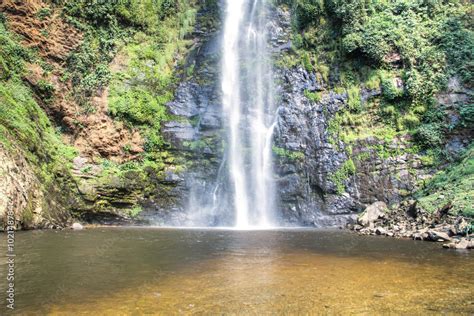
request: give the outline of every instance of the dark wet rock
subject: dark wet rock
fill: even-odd
[[[178,183],[185,180],[181,177],[181,176],[171,171],[167,171],[165,174],[165,177],[164,182],[171,183]]]
[[[435,241],[450,241],[451,239],[447,233],[445,232],[438,231],[434,230],[430,230],[427,232],[430,239],[430,240]]]
[[[465,150],[468,145],[463,138],[459,137],[460,136],[455,136],[446,143],[445,147],[446,151],[450,153],[453,157],[459,157],[460,154]],[[454,126],[456,123],[455,121]]]
[[[448,84],[448,89],[442,93],[438,94],[437,99],[438,103],[444,106],[449,107],[455,106],[456,104],[467,103],[472,97],[472,92],[461,85],[459,78],[455,77],[450,77]]]
[[[337,139],[331,139],[328,130],[329,123],[338,111],[347,107],[347,93],[338,94],[328,89],[327,84],[315,73],[309,73],[302,66],[289,69],[277,69],[278,94],[282,97],[279,103],[278,119],[274,139],[275,145],[288,151],[300,153],[305,158],[292,160],[285,157],[276,157],[275,170],[281,197],[282,216],[303,224],[317,225],[322,222],[328,223],[327,218],[334,218],[334,224],[339,222],[338,216],[344,215],[340,218],[354,220],[357,214],[373,203],[380,201],[389,205],[399,203],[417,188],[418,181],[429,177],[429,173],[425,169],[420,157],[414,154],[403,154],[393,157],[381,158],[375,148],[387,147],[394,151],[404,152],[406,148],[405,141],[396,139],[388,145],[382,140],[371,137],[357,141],[352,147],[352,155],[348,153],[343,143]],[[341,193],[332,178],[348,159],[353,159],[356,169],[356,173],[341,181],[346,191]],[[361,89],[361,98],[363,102],[381,95],[380,89]],[[323,91],[318,102],[311,101],[305,95],[305,91],[314,92]],[[365,155],[367,159],[361,160],[352,158]],[[325,219],[319,222],[318,217]]]
[[[122,216],[114,213],[110,213],[106,211],[96,212],[88,212],[86,211],[81,213],[79,217],[81,221],[85,222],[89,224],[98,225],[116,226],[129,225],[135,225],[146,224],[148,223],[140,220],[135,220],[128,217]]]
[[[378,235],[386,235],[387,232],[386,231],[383,227],[378,227],[375,229],[375,233]]]
[[[174,101],[170,102],[167,106],[169,110],[173,115],[186,117],[190,118],[199,114],[199,111],[195,96],[193,93],[196,89],[199,89],[199,86],[188,82],[182,82],[177,90],[177,92]]]
[[[165,123],[163,130],[163,133],[171,142],[177,146],[181,144],[185,141],[189,141],[194,139],[195,135],[195,131],[192,125],[188,122],[179,122],[174,121]]]

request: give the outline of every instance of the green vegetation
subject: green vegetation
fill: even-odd
[[[71,160],[76,154],[74,149],[64,145],[44,112],[36,102],[30,88],[24,84],[20,77],[25,73],[25,62],[34,59],[34,54],[18,45],[14,36],[7,31],[4,24],[0,23],[0,72],[1,76],[0,93],[0,142],[10,150],[20,150],[31,164],[45,187],[52,184],[55,178],[67,172],[66,168],[71,165]],[[46,82],[39,82],[40,92],[50,97],[51,85]]]
[[[155,122],[160,121],[166,118],[166,109],[156,98],[152,96],[148,90],[137,88],[119,92],[115,91],[119,96],[111,95],[109,110],[112,115],[121,119],[128,121],[133,124],[141,125],[146,124],[153,125]]]
[[[287,4],[292,10],[295,33],[293,37],[296,54],[301,56],[301,62],[306,70],[319,72],[323,68],[338,69],[337,76],[331,79],[330,86],[335,90],[342,87],[347,90],[349,111],[353,114],[361,111],[359,88],[364,86],[370,89],[381,89],[383,98],[380,103],[380,112],[377,116],[383,119],[383,125],[390,125],[397,131],[404,133],[417,133],[420,144],[431,141],[423,138],[427,129],[432,129],[432,122],[426,114],[430,111],[441,111],[433,100],[434,95],[445,87],[449,76],[458,75],[466,85],[472,86],[472,79],[474,43],[473,22],[469,13],[473,6],[467,1],[443,1],[439,0],[425,1],[410,1],[402,0],[388,1],[290,0],[281,0],[277,2]],[[464,104],[458,109],[460,113],[472,113],[472,105]],[[445,125],[446,114],[437,124]],[[452,130],[440,129],[440,134],[446,134]],[[472,121],[468,119],[464,124],[472,127]],[[365,119],[378,120],[373,114]]]
[[[196,13],[194,1],[180,1],[176,2],[163,1],[161,5],[145,13],[146,27],[141,28],[129,41],[120,43],[119,48],[118,58],[126,61],[127,66],[113,74],[110,88],[109,109],[111,115],[128,123],[133,126],[139,126],[146,139],[145,148],[144,165],[153,165],[158,168],[163,165],[163,155],[162,151],[164,144],[160,131],[162,122],[170,119],[166,111],[166,104],[172,100],[175,87],[179,78],[176,74],[176,63],[181,60],[191,43],[184,36],[192,30]]]
[[[73,93],[65,96],[67,100],[75,101],[83,107],[80,113],[90,114],[96,111],[91,99],[99,91],[109,87],[109,112],[112,117],[125,123],[130,129],[139,130],[145,139],[144,152],[131,161],[119,164],[103,160],[103,171],[96,179],[99,184],[118,178],[122,180],[134,173],[136,181],[142,181],[151,175],[161,177],[166,165],[170,166],[177,172],[181,171],[183,163],[169,153],[161,135],[162,122],[171,119],[166,110],[165,104],[171,101],[180,76],[181,62],[193,41],[186,37],[192,30],[198,6],[196,0],[146,0],[104,1],[80,0],[66,1],[58,0],[39,10],[36,17],[41,20],[48,20],[53,12],[61,12],[65,20],[80,30],[83,36],[80,45],[68,56],[64,71],[59,74],[61,81],[67,84],[71,80]],[[49,76],[61,71],[61,65],[51,65],[34,50],[26,49],[19,44],[20,39],[7,31],[6,18],[0,13],[0,141],[10,150],[23,153],[46,188],[50,185],[62,184],[68,179],[72,167],[71,160],[78,154],[74,149],[64,145],[61,139],[61,127],[54,128],[44,111],[35,101],[39,99],[44,106],[56,101],[54,97],[64,91],[58,91]],[[43,74],[31,88],[23,81],[28,74],[25,66],[26,62],[42,66]],[[132,146],[127,144],[122,147],[123,153],[131,153]],[[129,216],[136,216],[140,210],[134,207]],[[91,170],[90,166],[79,171],[87,175]],[[39,30],[47,37],[46,30]]]
[[[469,102],[456,104],[448,109],[437,105],[435,95],[443,90],[451,77],[457,76],[465,87],[472,88],[474,40],[472,14],[473,4],[464,0],[370,0],[276,0],[288,4],[293,14],[292,51],[275,62],[278,67],[300,67],[315,74],[326,91],[304,91],[305,98],[317,104],[331,90],[347,98],[347,105],[334,114],[328,123],[330,143],[343,149],[349,158],[330,178],[340,195],[345,191],[345,181],[357,172],[355,162],[369,159],[374,154],[381,158],[395,157],[407,152],[423,153],[422,160],[424,165],[435,167],[449,158],[443,148],[451,133],[462,135],[470,132],[474,125],[474,105]],[[164,142],[161,131],[164,122],[174,119],[166,110],[166,104],[171,101],[179,80],[195,76],[195,63],[184,63],[185,56],[194,43],[189,34],[193,30],[199,6],[217,6],[217,1],[177,0],[127,0],[121,1],[55,0],[39,10],[36,18],[46,21],[59,11],[67,22],[77,27],[83,35],[81,43],[68,57],[60,80],[67,83],[71,80],[73,93],[64,97],[66,101],[74,99],[83,107],[79,113],[94,113],[95,109],[91,99],[98,91],[108,89],[108,114],[131,129],[139,131],[145,140],[144,152],[135,156],[135,160],[119,164],[104,159],[98,181],[107,181],[107,177],[124,178],[133,174],[139,182],[151,175],[161,176],[167,167],[179,172],[186,164],[178,159]],[[60,65],[50,65],[34,50],[24,48],[18,43],[21,39],[8,32],[4,15],[0,14],[0,141],[9,150],[22,152],[46,188],[63,175],[68,176],[75,150],[62,144],[59,126],[55,129],[40,105],[48,108],[60,92],[52,82]],[[462,159],[436,175],[417,195],[423,208],[433,211],[451,202],[453,212],[473,216],[473,149],[472,145]],[[272,146],[273,154],[283,160],[304,161],[305,153]],[[26,63],[40,64],[44,75],[31,86],[25,82]],[[352,155],[352,146],[370,136],[384,141],[384,145],[368,146],[367,152]],[[182,144],[191,151],[216,146],[214,138]],[[411,143],[402,152],[390,145],[401,140]],[[133,146],[121,144],[123,153],[131,156]],[[199,21],[209,29],[215,28],[215,20]],[[129,212],[134,218],[142,209],[137,206]],[[367,99],[366,89],[378,96]],[[47,30],[39,30],[45,37],[52,36]],[[87,166],[81,172],[88,175],[92,168]],[[450,120],[449,116],[459,116],[459,120]]]
[[[288,150],[284,148],[278,147],[274,145],[272,148],[273,153],[278,157],[288,159],[293,161],[300,160],[304,159],[305,156],[303,152],[295,151]]]
[[[130,210],[128,215],[133,219],[133,218],[137,218],[138,216],[143,210],[141,206],[136,206]]]
[[[165,105],[172,100],[178,79],[177,66],[193,42],[185,37],[193,28],[197,5],[195,0],[170,1],[166,0],[131,0],[116,2],[100,2],[90,6],[91,0],[78,0],[65,2],[64,11],[69,21],[86,33],[83,43],[68,59],[68,73],[66,77],[71,78],[75,91],[75,97],[85,106],[90,96],[101,87],[109,86],[109,101],[108,108],[111,116],[126,123],[130,128],[138,128],[145,139],[145,151],[140,162],[132,164],[139,170],[149,166],[161,171],[164,166],[163,156],[168,154],[162,153],[165,146],[161,133],[162,122],[170,119]]]
[[[356,113],[361,111],[362,103],[361,99],[360,90],[358,86],[352,86],[347,90],[348,98],[348,106],[349,110]]]
[[[451,204],[450,212],[454,214],[460,213],[470,217],[474,217],[474,146],[471,146],[465,153],[460,161],[454,163],[445,170],[441,171],[435,175],[417,195],[416,195],[421,206],[428,211],[434,212],[450,204]]]
[[[391,1],[379,0],[372,1],[358,0],[351,1],[329,0],[280,0],[276,3],[285,4],[292,10],[294,32],[293,37],[293,58],[308,71],[317,72],[328,85],[328,89],[347,97],[347,107],[340,109],[328,122],[329,141],[335,146],[344,145],[340,149],[347,148],[372,136],[386,144],[368,149],[382,158],[392,157],[408,152],[422,154],[423,165],[435,167],[451,159],[444,149],[446,141],[451,133],[474,128],[474,105],[469,102],[456,104],[454,108],[446,108],[438,104],[435,99],[436,94],[444,89],[449,79],[455,75],[468,88],[472,88],[473,72],[474,37],[472,14],[473,5],[467,0],[442,0],[418,1],[396,0]],[[331,177],[340,193],[344,192],[343,181],[353,173],[353,163],[349,160]],[[462,176],[463,180],[455,181],[456,177],[451,178],[457,189],[455,204],[467,194],[472,194],[472,177]],[[361,97],[362,88],[380,92],[380,96],[363,101]],[[437,176],[432,185],[424,191],[427,196],[423,201],[429,201],[429,191],[442,182],[443,176]],[[393,148],[395,138],[400,143],[406,142],[403,152]],[[454,109],[461,119],[453,123],[449,119]],[[320,98],[305,91],[305,97],[317,102]],[[330,77],[326,69],[331,69]],[[353,159],[366,159],[362,156]],[[446,174],[456,173],[448,170]]]
[[[310,92],[309,90],[305,90],[304,94],[307,98],[313,102],[317,103],[318,102],[322,99],[322,93],[320,92]]]
[[[330,180],[335,184],[337,193],[341,194],[345,192],[345,187],[344,180],[345,182],[348,178],[356,173],[356,167],[352,159],[347,159],[340,167],[335,173],[330,176]]]
[[[87,97],[99,88],[107,85],[112,78],[109,68],[109,64],[116,55],[120,48],[125,45],[127,49],[137,56],[133,67],[144,68],[150,75],[154,75],[152,84],[163,89],[168,88],[170,73],[174,72],[175,53],[182,48],[184,36],[190,31],[194,23],[195,9],[195,2],[191,0],[181,0],[171,2],[167,0],[129,0],[117,2],[97,2],[89,0],[76,0],[64,2],[64,12],[69,22],[76,26],[85,33],[83,44],[68,58],[68,67],[76,92],[76,97],[81,98]],[[152,65],[145,64],[153,61]]]
[[[24,63],[33,59],[33,53],[30,51],[24,48],[18,43],[18,39],[8,32],[3,21],[2,22],[0,18],[0,48],[1,46],[0,55],[0,80],[6,80],[14,78],[18,78],[24,74],[25,70]]]

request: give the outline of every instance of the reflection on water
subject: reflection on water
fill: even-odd
[[[302,230],[260,231],[190,230],[122,228],[112,229],[103,228],[76,232],[68,231],[60,232],[50,231],[17,233],[16,248],[17,256],[16,313],[27,315],[90,315],[193,314],[319,314],[418,314],[435,313],[470,314],[474,312],[474,266],[471,253],[440,250],[439,244],[370,237],[362,237],[338,231]],[[3,294],[6,285],[3,277],[0,286]],[[1,269],[6,271],[3,257]],[[0,251],[5,251],[3,242]]]

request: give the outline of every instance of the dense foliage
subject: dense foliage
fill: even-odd
[[[54,108],[60,101],[72,102],[70,108],[75,108],[75,115],[82,116],[92,115],[98,110],[92,98],[98,95],[108,95],[108,101],[105,105],[111,117],[124,123],[132,130],[140,132],[145,141],[143,154],[133,156],[133,160],[123,163],[115,163],[103,157],[94,157],[95,161],[101,164],[101,172],[97,177],[97,181],[108,181],[109,176],[121,177],[132,170],[142,178],[148,171],[155,175],[164,170],[164,164],[171,164],[176,171],[180,168],[166,149],[161,134],[161,123],[170,118],[164,105],[172,99],[178,78],[179,63],[192,42],[186,36],[192,30],[198,5],[195,0],[142,0],[108,1],[76,0],[70,1],[53,0],[42,3],[42,8],[32,7],[34,15],[26,18],[55,23],[56,28],[67,22],[80,31],[71,35],[81,44],[70,52],[65,61],[48,59],[42,48],[28,49],[20,44],[22,38],[9,31],[10,13],[0,13],[0,143],[16,154],[24,155],[46,191],[53,185],[62,185],[71,179],[72,159],[79,154],[76,150],[64,144],[61,138],[62,127],[53,125],[44,108]],[[130,144],[122,147],[124,156],[130,156]],[[47,41],[49,36],[46,28],[39,30]],[[75,120],[79,130],[88,127]],[[65,85],[59,85],[53,81],[55,76]],[[80,171],[89,173],[90,167]],[[39,70],[38,78],[32,73]],[[74,186],[72,181],[66,185]],[[72,86],[72,93],[67,88]]]
[[[349,158],[331,177],[339,193],[343,193],[345,189],[343,182],[355,172],[351,158],[360,159],[351,155],[350,148],[359,141],[369,137],[376,137],[388,145],[376,151],[381,157],[397,155],[398,151],[390,150],[390,143],[397,137],[398,142],[413,139],[405,147],[404,152],[419,153],[427,164],[442,164],[452,159],[445,148],[446,141],[453,135],[472,135],[474,130],[474,106],[471,101],[456,101],[446,106],[437,101],[438,94],[450,89],[456,93],[473,89],[473,71],[474,37],[472,13],[473,6],[469,1],[453,0],[280,0],[279,3],[287,5],[292,12],[294,33],[292,40],[293,54],[300,60],[299,64],[309,72],[315,72],[327,86],[327,90],[347,95],[347,106],[336,113],[329,122],[328,129],[331,143],[337,147],[342,142]],[[473,160],[471,148],[464,156],[462,162],[454,162],[451,168],[436,176],[419,195],[425,208],[433,211],[452,199],[454,211],[472,214],[472,190],[473,180],[469,170]],[[362,90],[380,91],[380,96],[362,101]],[[316,93],[305,91],[306,98],[314,102],[319,102],[325,92]],[[284,66],[295,64],[287,58],[280,64]]]
[[[32,61],[35,57],[34,53],[20,46],[14,35],[7,31],[4,24],[0,22],[0,81],[0,142],[12,151],[21,151],[36,170],[44,185],[50,185],[54,178],[65,172],[64,167],[68,166],[75,153],[74,149],[64,145],[52,125],[49,119],[33,97],[33,92],[21,79],[25,71],[25,62]]]
[[[69,22],[75,25],[85,33],[84,43],[68,58],[68,71],[65,76],[70,77],[75,88],[75,97],[87,107],[88,98],[98,89],[108,86],[110,91],[108,109],[111,116],[126,123],[131,127],[140,128],[146,141],[143,166],[151,165],[157,168],[162,165],[163,147],[164,143],[161,134],[161,123],[168,119],[165,104],[172,100],[178,77],[176,73],[178,64],[190,43],[186,36],[193,28],[197,6],[194,0],[171,1],[167,0],[131,0],[116,2],[104,1],[79,0],[64,2],[64,13]],[[129,162],[125,168],[131,167]],[[131,164],[138,166],[137,162]]]
[[[440,207],[449,206],[452,213],[461,213],[467,216],[474,217],[474,146],[471,146],[466,152],[460,161],[453,164],[445,170],[439,172],[434,177],[418,195],[419,201],[423,208],[432,211],[436,211]]]
[[[466,1],[421,0],[417,1],[398,0],[394,1],[376,0],[372,1],[358,0],[347,1],[331,0],[287,0],[279,2],[286,2],[293,9],[295,30],[294,45],[301,53],[303,66],[307,69],[314,69],[321,73],[322,77],[327,77],[325,68],[340,69],[339,74],[332,77],[330,84],[334,86],[341,86],[349,91],[350,100],[354,100],[354,86],[364,86],[370,89],[382,88],[384,98],[381,106],[382,116],[390,118],[385,121],[399,131],[407,129],[417,133],[422,145],[433,145],[433,133],[427,133],[428,129],[433,131],[433,121],[424,114],[436,111],[436,105],[433,99],[434,95],[445,88],[449,78],[454,75],[458,76],[465,85],[472,87],[474,43],[473,21],[471,15],[472,5]],[[457,111],[464,113],[472,113],[472,104],[464,104]],[[446,123],[442,119],[435,122],[440,126]],[[467,119],[462,127],[473,124]]]

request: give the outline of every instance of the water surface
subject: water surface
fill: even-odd
[[[474,314],[474,265],[471,253],[440,249],[440,244],[385,238],[358,236],[342,231],[325,231],[309,229],[264,231],[198,230],[128,228],[98,228],[81,231],[45,231],[19,232],[16,236],[17,268],[16,293],[16,314],[29,315],[61,315],[224,314],[323,314]],[[6,285],[3,277],[0,283],[2,294]],[[7,252],[3,241],[0,251]],[[1,271],[6,271],[3,257]]]

